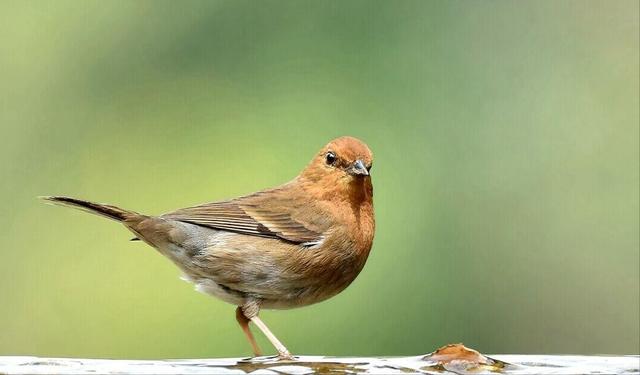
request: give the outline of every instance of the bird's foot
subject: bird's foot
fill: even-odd
[[[277,357],[278,361],[295,361],[295,357],[292,355],[287,351],[279,352],[279,353]]]
[[[277,355],[267,356],[259,356],[240,359],[238,363],[247,363],[258,364],[256,363],[265,364],[270,364],[282,362],[289,362],[296,361],[295,357],[291,355],[292,354],[288,353],[282,353]]]

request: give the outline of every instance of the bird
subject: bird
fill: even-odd
[[[248,324],[253,323],[266,337],[278,352],[277,359],[294,360],[290,352],[259,317],[260,309],[289,309],[318,303],[338,294],[351,284],[363,268],[372,248],[375,228],[371,174],[373,154],[364,142],[354,137],[342,136],[331,141],[319,150],[305,168],[292,180],[279,186],[236,198],[192,206],[156,216],[142,214],[115,206],[63,196],[47,196],[41,197],[49,203],[80,209],[119,222],[136,235],[133,240],[142,240],[170,260],[182,271],[184,279],[194,284],[196,290],[236,306],[236,318],[256,357],[263,355]]]

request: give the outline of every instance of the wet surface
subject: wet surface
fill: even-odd
[[[256,374],[350,374],[542,374],[640,374],[640,356],[583,356],[529,355],[494,355],[488,356],[471,354],[453,355],[436,351],[425,356],[367,358],[339,357],[298,356],[295,361],[280,361],[273,357],[216,359],[150,360],[65,359],[61,358],[17,357],[0,357],[0,374]]]

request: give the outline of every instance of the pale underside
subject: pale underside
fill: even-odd
[[[315,245],[289,243],[280,239],[249,235],[215,229],[173,220],[155,217],[147,219],[148,224],[142,223],[137,225],[137,230],[160,228],[168,235],[156,237],[134,231],[143,239],[176,264],[184,274],[183,279],[193,283],[198,291],[218,298],[233,305],[241,306],[251,300],[258,300],[261,308],[284,309],[306,305],[322,301],[342,291],[356,276],[361,266],[351,251],[339,252],[328,254],[316,250],[323,240]]]

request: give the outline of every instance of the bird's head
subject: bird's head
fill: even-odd
[[[360,190],[364,187],[371,187],[370,173],[372,166],[373,158],[373,154],[365,143],[355,138],[347,136],[344,136],[331,141],[318,152],[307,167],[302,172],[300,177],[308,181],[319,185],[330,190],[341,188],[352,190]]]

